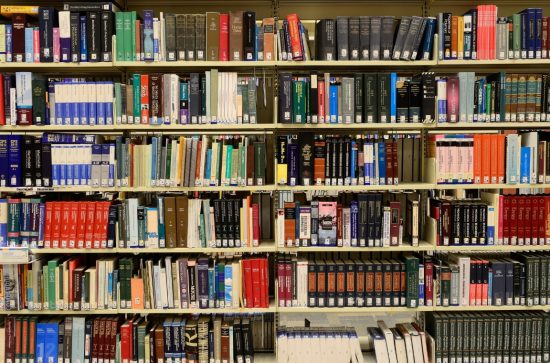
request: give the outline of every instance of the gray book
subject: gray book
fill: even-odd
[[[176,14],[176,46],[177,60],[185,60],[186,58],[185,46],[186,34],[186,14]]]
[[[414,42],[413,45],[410,60],[416,60],[418,55],[421,42],[422,41],[427,22],[428,22],[428,18],[423,18],[422,21],[419,32],[418,32]]]
[[[187,181],[187,186],[191,187],[195,186],[195,177],[197,165],[197,155],[198,139],[197,137],[193,137],[191,143],[191,155],[189,161],[190,159],[191,165],[188,167],[189,171],[189,177]],[[186,158],[187,160],[187,156],[186,154]]]
[[[468,105],[466,97],[466,93],[471,92],[473,95],[473,90],[468,88],[468,81],[467,72],[458,72],[459,88],[459,122],[467,122],[467,109]]]
[[[361,55],[360,54],[360,17],[350,17],[349,20],[349,58],[352,60],[359,60]]]
[[[506,59],[508,54],[508,42],[509,37],[508,32],[508,22],[506,17],[499,17],[497,21],[496,30],[496,43],[497,59]]]
[[[191,14],[185,14],[185,36],[184,34],[185,39],[184,44],[185,56],[185,60],[192,61],[196,59],[195,30],[195,16]]]
[[[354,123],[354,101],[355,97],[354,92],[354,78],[348,77],[344,77],[341,82],[342,86],[341,85],[342,91],[342,109],[343,123]]]
[[[254,77],[249,77],[248,82],[247,91],[248,97],[247,95],[248,105],[249,123],[253,123],[253,124],[257,123],[256,99],[257,95],[256,82],[256,78]]]
[[[413,18],[409,16],[405,16],[401,19],[398,31],[397,36],[395,41],[393,50],[392,59],[396,60],[400,59],[403,48],[404,43],[412,19]]]
[[[394,29],[395,17],[391,16],[382,16],[381,31],[380,49],[381,55],[382,60],[391,60],[392,51],[393,47],[394,35]]]
[[[182,185],[186,187],[190,186],[189,183],[191,164],[190,166],[191,161],[192,145],[192,140],[188,138],[185,138],[185,144],[184,146],[186,151],[185,156],[185,162],[183,168],[185,170],[183,178]]]
[[[359,19],[359,30],[360,34],[359,38],[360,42],[360,60],[370,60],[369,54],[370,40],[370,17],[366,16],[361,16]]]
[[[202,61],[206,59],[206,15],[202,14],[196,14],[195,17],[195,40],[196,60]]]
[[[380,52],[381,30],[381,25],[382,21],[381,17],[377,16],[370,17],[370,60],[380,60]]]
[[[347,17],[340,16],[336,18],[337,40],[338,60],[349,60],[349,29],[348,22],[349,18]]]
[[[411,55],[413,50],[413,46],[417,36],[422,24],[423,18],[418,16],[413,16],[410,23],[409,30],[405,39],[401,56],[401,60],[407,60],[411,59]]]
[[[243,116],[242,119],[243,123],[249,123],[249,112],[248,107],[249,109],[248,94],[248,85],[245,80],[241,79],[238,86],[239,87],[241,88],[242,98],[242,112]]]
[[[166,50],[166,61],[176,61],[176,15],[169,13],[165,15],[165,28]]]

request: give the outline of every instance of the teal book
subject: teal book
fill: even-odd
[[[141,75],[139,74],[134,74],[133,77],[133,106],[134,124],[140,124],[141,106]]]
[[[232,307],[233,303],[232,298],[232,291],[233,279],[232,272],[233,274],[232,268],[232,264],[230,263],[225,264],[224,283],[225,307]]]

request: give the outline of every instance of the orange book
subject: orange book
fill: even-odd
[[[458,16],[452,16],[451,23],[451,58],[453,59],[457,59],[458,55]]]
[[[323,185],[325,181],[326,152],[326,147],[325,149],[326,144],[325,140],[316,140],[314,143],[314,180],[316,185]]]
[[[22,332],[21,347],[21,357],[27,357],[28,353],[29,325],[29,318],[27,317],[22,317],[22,329],[21,334]],[[16,362],[18,361],[16,358]]]
[[[296,13],[287,15],[288,26],[289,30],[290,42],[291,48],[292,60],[303,60],[302,46],[300,33],[299,28],[299,19]]]
[[[490,136],[490,157],[491,155],[490,162],[490,183],[495,184],[497,183],[498,177],[498,157],[499,153],[498,146],[498,135],[494,134]]]
[[[284,238],[286,242],[287,247],[293,247],[296,239],[296,217],[295,210],[296,206],[295,203],[286,202],[284,205],[284,209],[285,213],[284,216]]]
[[[131,308],[134,309],[143,309],[144,307],[144,284],[143,279],[139,278],[131,278]]]
[[[140,115],[142,124],[149,124],[149,112],[150,108],[149,103],[150,102],[149,97],[149,77],[146,73],[141,75],[140,84],[141,111]]]
[[[264,42],[263,46],[264,52],[264,61],[271,61],[275,60],[275,54],[274,50],[275,40],[275,23],[274,18],[265,18],[262,20],[262,24],[264,36]]]
[[[506,135],[502,134],[497,134],[497,147],[498,151],[497,160],[497,183],[501,184],[505,182],[505,170],[506,148]]]
[[[458,52],[457,57],[459,59],[463,59],[464,57],[464,18],[463,16],[459,16],[458,18],[457,16],[457,49],[458,47],[457,54]]]
[[[491,135],[487,134],[482,134],[481,137],[481,183],[486,184],[490,183],[491,169],[491,152],[490,154],[491,148]]]
[[[482,138],[482,134],[475,134],[473,141],[473,171],[474,183],[478,184],[481,183],[481,178],[482,174],[481,170],[482,164],[482,159],[481,155],[482,149],[481,144]]]

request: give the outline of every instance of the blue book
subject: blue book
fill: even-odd
[[[79,31],[80,39],[80,61],[83,62],[87,62],[88,60],[88,55],[87,34],[87,16],[85,15],[80,15],[80,33]]]
[[[352,181],[351,184],[353,185],[358,183],[355,182],[354,184],[353,180],[357,178],[356,171],[356,167],[357,161],[356,163],[357,153],[357,145],[356,143],[353,139],[351,142],[351,154],[350,158],[351,158],[350,166],[350,170],[349,174]]]
[[[535,57],[536,40],[535,42],[536,34],[536,30],[537,26],[536,19],[536,8],[528,8],[524,10],[523,9],[522,14],[525,14],[525,26],[526,24],[525,32],[526,30],[525,38],[526,42],[527,58],[530,59],[536,58]],[[523,15],[522,18],[522,28],[524,23],[523,20]]]
[[[206,153],[206,160],[204,176],[204,180],[208,181],[204,184],[208,186],[211,175],[211,171],[212,153],[212,149],[208,149]]]
[[[26,26],[24,36],[25,34],[25,62],[33,63],[33,56],[34,52],[33,45],[33,33],[34,29],[31,27],[27,27]]]
[[[523,184],[529,184],[530,182],[530,174],[531,152],[531,148],[529,147],[521,147],[520,152],[520,183]]]
[[[101,97],[97,97],[96,102],[96,108],[97,106],[96,114],[97,124],[100,125],[106,125],[106,114],[105,103],[101,101]],[[100,94],[103,92],[103,87],[104,83],[102,82],[98,82],[95,84],[97,92]]]
[[[37,322],[36,327],[36,331],[35,354],[35,361],[38,363],[47,363],[45,353],[45,347],[46,329],[47,323],[43,322]]]
[[[8,159],[9,163],[8,170],[8,186],[13,187],[17,187],[22,185],[22,163],[21,152],[22,142],[21,135],[9,135],[8,140]]]
[[[154,61],[154,54],[155,48],[154,50],[153,27],[153,21],[154,15],[152,10],[144,10],[143,15],[143,43],[144,61]]]
[[[338,123],[339,118],[338,111],[338,86],[335,84],[331,83],[329,87],[329,101],[330,119],[330,123]]]
[[[0,135],[0,187],[4,187],[8,186],[9,172],[9,151],[8,147],[9,141],[9,135]]]
[[[359,212],[358,203],[356,200],[352,200],[350,204],[350,228],[351,242],[351,246],[354,247],[358,246],[358,222]]]
[[[418,297],[419,301],[423,301],[425,297],[425,281],[424,279],[420,279],[418,285]],[[424,266],[423,264],[419,264],[418,269],[419,272],[424,271]]]
[[[89,124],[88,115],[88,102],[85,102],[85,98],[80,95],[79,95],[78,99],[77,108],[78,116],[80,125],[87,125]],[[81,83],[81,85],[87,89],[87,84],[89,83]]]
[[[522,60],[527,58],[528,50],[528,40],[529,34],[528,30],[529,26],[528,21],[528,15],[526,10],[525,10],[520,13],[521,21],[521,56]]]
[[[7,199],[0,199],[0,209],[2,218],[0,218],[0,247],[7,247],[8,245],[8,238],[7,233],[8,227],[8,204]]]
[[[386,154],[385,145],[384,141],[380,141],[379,143],[378,141],[378,156],[377,154],[378,162],[378,177],[379,185],[386,185]]]
[[[216,266],[214,263],[214,266],[210,266],[208,269],[208,294],[209,306],[211,307],[215,307],[216,295]]]
[[[94,125],[98,124],[97,115],[97,103],[95,102],[90,102],[88,108],[88,119],[89,125]],[[90,90],[94,93],[97,86],[98,85],[92,83],[92,87],[91,85]]]
[[[113,102],[113,98],[111,97],[114,93],[114,86],[113,82],[104,82],[104,93],[108,97],[104,97],[103,101],[105,112],[105,124],[108,125],[113,125],[114,123],[114,119]]]
[[[422,60],[429,60],[432,58],[431,55],[433,48],[434,36],[436,25],[436,18],[427,18],[426,29],[425,27],[424,38],[422,42]]]
[[[44,358],[43,363],[54,363],[58,361],[58,353],[59,331],[59,322],[56,321],[45,323],[44,354]]]
[[[216,281],[217,288],[216,291],[216,306],[217,308],[221,308],[225,307],[225,276],[224,278],[225,270],[225,264],[221,262],[217,264]]]
[[[394,123],[395,121],[396,123],[397,107],[396,101],[397,97],[397,90],[396,85],[397,79],[397,75],[394,71],[390,75],[390,122]]]
[[[159,247],[164,249],[166,242],[165,222],[164,215],[164,197],[160,196],[157,198],[158,220],[158,229]]]
[[[446,94],[444,98],[442,98],[438,97],[437,101],[438,113],[439,117],[438,118],[438,122],[442,122],[446,121],[447,109],[447,105]],[[437,81],[437,86],[438,90],[444,86],[446,90],[446,86],[447,80],[445,79],[440,79],[438,80]]]
[[[44,228],[46,216],[46,208],[45,203],[40,203],[39,208],[39,214],[38,235],[38,240],[39,245],[43,244],[44,238]],[[0,239],[3,234],[2,229],[2,221],[0,221]],[[7,234],[7,229],[6,232]]]
[[[232,307],[233,303],[232,294],[233,277],[232,270],[232,264],[228,263],[225,266],[224,286],[225,288],[225,306],[228,307]]]
[[[535,24],[534,28],[535,34],[535,58],[540,59],[542,56],[542,16],[543,18],[542,11],[543,13],[542,8],[536,8],[535,11]]]
[[[511,184],[517,184],[519,180],[518,179],[518,158],[519,154],[518,145],[518,134],[511,134],[506,136],[507,145],[506,152],[506,183]]]
[[[12,62],[13,60],[12,45],[12,25],[10,24],[6,24],[5,27],[5,31],[6,51],[6,61],[8,62]]]

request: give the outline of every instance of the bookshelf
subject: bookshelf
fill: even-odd
[[[177,61],[147,62],[119,61],[95,63],[0,63],[0,73],[27,71],[43,74],[114,74],[123,78],[133,73],[149,72],[184,73],[213,69],[259,75],[266,71],[274,79],[282,72],[294,72],[298,73],[329,71],[333,73],[392,71],[408,74],[427,71],[439,73],[474,71],[484,74],[505,70],[513,72],[544,72],[550,67],[550,59],[464,60],[440,60],[435,57],[431,60],[415,61],[228,61]],[[280,135],[310,132],[321,134],[370,133],[390,134],[395,133],[419,134],[424,141],[430,134],[482,132],[495,133],[505,130],[550,130],[550,121],[538,122],[502,122],[412,123],[288,124],[279,122],[277,108],[279,101],[276,90],[278,85],[274,82],[273,93],[268,95],[267,102],[273,105],[273,114],[255,124],[176,124],[152,125],[128,124],[85,126],[59,126],[55,125],[35,126],[0,126],[0,134],[39,134],[43,132],[57,132],[128,135],[179,134],[219,134],[264,135],[271,140]],[[186,0],[125,0],[125,8],[139,11],[153,7],[155,11],[181,11],[181,6],[187,6],[186,12],[222,11],[237,8],[257,8],[259,17],[273,15],[281,17],[295,11],[303,19],[315,19],[360,13],[368,15],[434,15],[446,9],[458,14],[481,2],[472,0],[399,0],[377,1],[367,7],[362,0],[348,0],[341,2],[302,0],[245,1],[239,0],[205,2]],[[326,253],[336,256],[373,255],[411,253],[430,255],[441,253],[462,253],[474,256],[497,253],[526,252],[550,252],[550,245],[492,245],[436,246],[432,239],[434,224],[426,226],[433,231],[416,246],[406,245],[387,247],[284,247],[276,240],[262,241],[259,247],[227,248],[115,248],[106,249],[34,248],[28,250],[33,256],[44,257],[79,255],[137,256],[158,255],[213,255],[266,254],[270,256],[293,255],[304,257]],[[326,195],[375,192],[402,194],[414,191],[425,196],[429,193],[451,194],[492,190],[550,190],[550,183],[536,184],[438,184],[434,182],[435,168],[424,160],[422,166],[425,176],[420,182],[391,185],[314,185],[296,186],[272,184],[240,187],[230,186],[170,187],[102,187],[94,188],[86,186],[42,187],[0,187],[1,194],[64,193],[65,199],[69,193],[194,193],[270,192],[276,205],[278,192],[306,193]],[[188,309],[116,309],[43,311],[37,310],[0,311],[0,315],[45,315],[58,316],[81,315],[151,315],[272,313],[277,314],[379,314],[412,316],[422,321],[423,313],[434,312],[507,311],[550,311],[550,305],[475,306],[363,307],[280,307],[277,294],[278,280],[274,277],[269,280],[274,286],[274,294],[268,308]],[[526,7],[516,0],[494,0],[506,15]],[[253,359],[257,362],[277,362],[276,354],[258,352]],[[274,150],[269,150],[267,169],[275,169]],[[367,352],[364,362],[374,362],[375,358]],[[550,10],[550,1],[541,1],[540,6]]]

